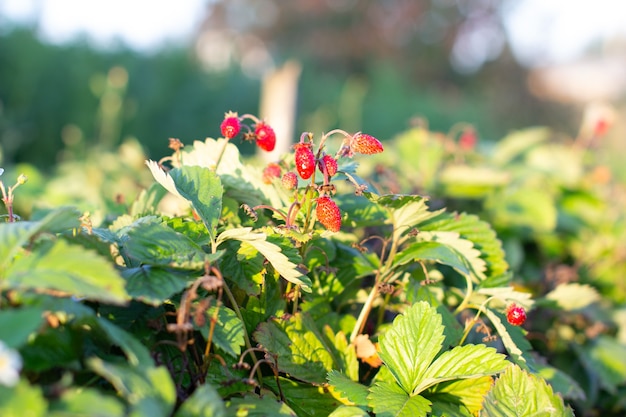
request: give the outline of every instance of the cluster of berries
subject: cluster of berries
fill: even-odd
[[[243,135],[244,139],[249,141],[254,140],[257,146],[265,151],[271,152],[275,148],[276,142],[276,136],[273,128],[266,123],[253,116],[248,114],[240,116],[235,112],[228,112],[220,126],[223,137],[229,140],[237,136],[241,131],[242,127],[248,129]],[[242,122],[247,119],[253,120],[252,128]]]
[[[263,181],[269,184],[275,179],[281,177],[281,182],[286,189],[293,190],[298,187],[298,176],[303,180],[311,180],[311,184],[319,193],[316,203],[316,213],[318,221],[328,230],[335,232],[339,231],[341,226],[341,211],[331,197],[334,192],[334,187],[330,183],[331,178],[337,174],[338,170],[337,159],[343,157],[352,157],[355,153],[368,155],[383,152],[383,147],[380,141],[371,135],[360,133],[351,135],[341,130],[334,130],[323,136],[316,153],[313,149],[312,134],[305,132],[301,137],[300,142],[293,146],[296,172],[288,171],[283,175],[280,164],[270,162],[263,171]],[[266,151],[271,151],[275,148],[276,136],[272,128],[264,122],[251,115],[240,116],[234,112],[228,112],[220,126],[222,134],[228,141],[238,135],[245,126],[248,130],[244,135],[244,140],[254,140],[259,147]],[[333,156],[324,152],[324,142],[333,133],[342,133],[345,139],[337,154]],[[317,167],[323,176],[323,184],[319,186],[315,185],[314,176]],[[245,119],[250,119],[254,122],[252,128],[242,123]]]

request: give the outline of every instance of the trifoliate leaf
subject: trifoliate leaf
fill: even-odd
[[[545,298],[556,302],[560,309],[567,311],[573,311],[582,309],[595,302],[599,301],[601,297],[596,289],[586,284],[572,283],[567,283],[565,284],[560,284],[546,295]]]
[[[172,179],[179,194],[186,199],[191,202],[195,210],[203,221],[212,240],[215,240],[217,232],[217,225],[221,216],[223,188],[219,176],[212,170],[198,166],[183,166],[171,170],[169,174]]]
[[[444,338],[444,328],[442,324],[442,319],[435,309],[425,302],[418,302],[406,310],[404,314],[397,316],[388,330],[380,339],[380,356],[391,372],[400,386],[408,393],[412,393],[419,386],[431,363],[441,349]]]
[[[368,397],[369,405],[377,416],[386,417],[426,417],[431,410],[431,401],[419,395],[411,396],[397,384],[382,382],[376,382],[370,389],[370,393]]]
[[[536,416],[573,417],[572,410],[564,405],[562,398],[552,392],[552,388],[542,379],[523,370],[517,366],[512,365],[502,374],[498,378],[492,389],[485,398],[483,414],[488,417],[517,417]]]
[[[446,381],[492,375],[502,371],[510,364],[504,355],[497,353],[496,349],[482,345],[466,345],[462,346],[458,346],[449,351],[443,352],[429,367],[418,385],[413,392],[415,394],[419,393],[435,384]]]

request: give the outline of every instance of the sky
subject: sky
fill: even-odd
[[[140,50],[155,49],[167,42],[178,41],[183,42],[192,35],[200,23],[208,0],[182,0],[175,2],[147,0],[0,0],[0,30],[5,21],[26,22],[38,20],[38,28],[42,37],[56,44],[70,40],[78,34],[87,34],[96,45],[106,47],[119,38],[131,47]],[[620,36],[626,40],[626,0],[514,0],[506,2],[502,12],[507,34],[515,54],[521,63],[530,66],[552,63],[563,63],[576,58],[587,47],[600,39],[608,39]]]

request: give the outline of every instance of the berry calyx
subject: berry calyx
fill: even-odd
[[[350,143],[350,147],[352,152],[369,155],[378,153],[383,152],[383,146],[381,142],[377,139],[370,135],[361,133],[357,133],[351,138]]]
[[[337,172],[338,168],[338,165],[336,159],[330,155],[327,154],[322,157],[323,158],[319,161],[319,165],[320,171],[324,172],[323,170],[323,166],[325,166],[328,176],[330,177],[334,176]]]
[[[513,303],[507,307],[506,312],[507,321],[514,326],[520,326],[525,322],[527,317],[525,309],[523,307]]]
[[[336,203],[328,196],[322,196],[317,199],[316,213],[318,221],[328,230],[334,232],[339,232],[341,225],[341,213]]]
[[[290,171],[285,173],[282,177],[281,181],[283,185],[286,189],[291,190],[295,189],[297,186],[298,181],[297,176],[294,172]]]
[[[226,113],[223,121],[220,126],[223,137],[227,139],[231,139],[239,133],[241,129],[241,123],[239,119],[238,114],[233,112]]]
[[[272,127],[263,122],[259,122],[255,127],[255,132],[256,144],[262,149],[268,152],[274,150],[276,142],[276,136],[274,131]]]
[[[295,159],[296,169],[301,178],[305,180],[311,177],[315,169],[315,157],[311,148],[311,144],[307,143],[298,143],[294,145],[295,155]]]
[[[275,178],[279,178],[281,175],[281,170],[280,166],[276,163],[270,163],[264,168],[263,172],[262,177],[263,182],[270,185]]]

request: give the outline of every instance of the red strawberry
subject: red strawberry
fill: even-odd
[[[264,183],[269,184],[271,184],[274,178],[279,178],[281,175],[281,170],[280,166],[276,163],[270,163],[264,168],[263,172],[263,176],[262,178]]]
[[[301,178],[305,179],[305,180],[311,177],[315,169],[315,157],[311,148],[311,144],[307,143],[298,143],[294,145],[295,155],[295,159],[296,169]]]
[[[319,165],[320,171],[324,172],[323,171],[323,166],[325,165],[327,173],[328,173],[329,177],[330,177],[334,176],[337,172],[338,168],[337,162],[333,156],[327,154],[322,157],[323,158],[319,161]]]
[[[515,326],[520,326],[525,322],[526,318],[526,312],[524,308],[514,303],[507,307],[506,312],[507,319],[509,323]]]
[[[298,181],[297,176],[294,172],[290,171],[284,174],[282,178],[282,183],[285,188],[289,190],[295,189],[297,186]]]
[[[329,196],[322,196],[317,199],[316,214],[319,221],[327,230],[334,232],[339,232],[341,225],[341,214],[340,210],[334,201]]]
[[[353,136],[350,142],[350,147],[353,152],[363,154],[374,154],[379,153],[383,151],[383,147],[380,141],[372,136],[362,133],[358,133]]]
[[[262,149],[266,151],[270,152],[275,149],[276,140],[276,136],[274,131],[272,127],[268,125],[263,122],[259,122],[255,127],[256,144]]]
[[[237,113],[227,112],[223,121],[220,126],[223,137],[227,139],[231,139],[237,135],[240,131],[241,127],[241,123],[238,117]]]
[[[459,139],[459,147],[462,149],[467,151],[475,148],[477,141],[477,136],[475,130],[470,128],[465,130],[461,135]]]

